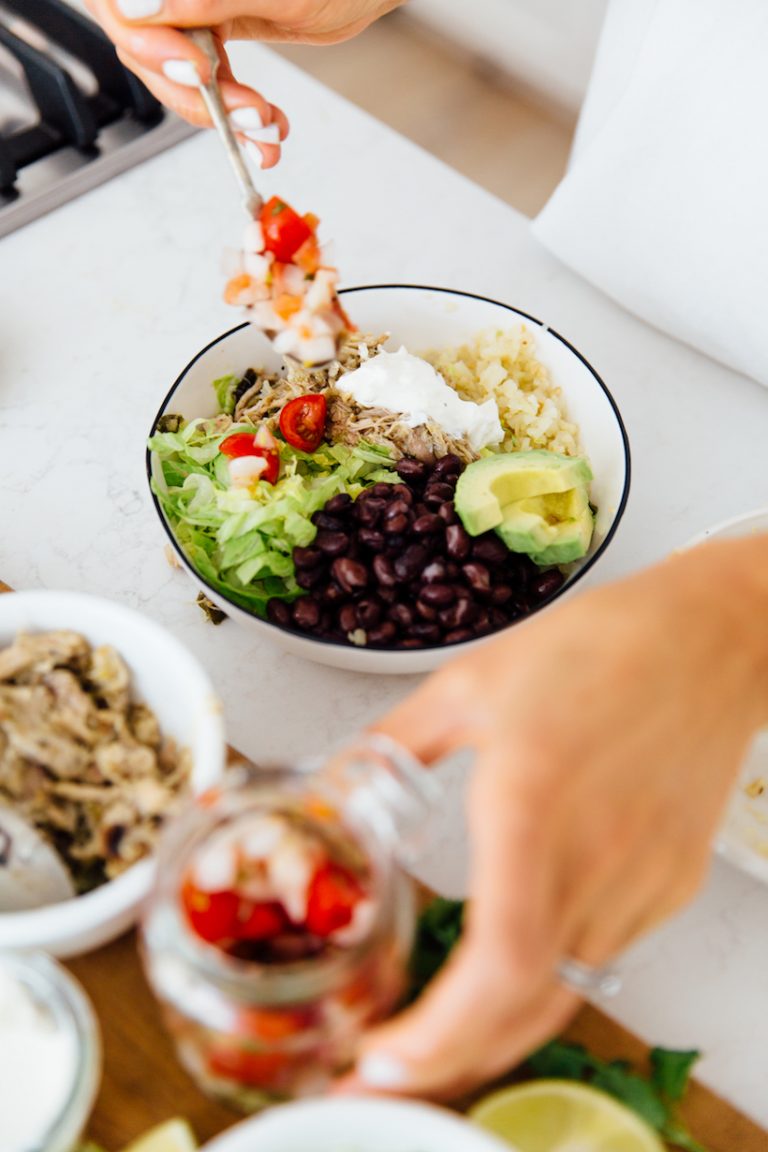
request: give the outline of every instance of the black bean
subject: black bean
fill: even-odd
[[[441,629],[437,624],[424,621],[414,623],[410,631],[410,635],[427,643],[439,643],[441,639]]]
[[[433,476],[443,478],[449,476],[457,476],[463,471],[463,465],[461,460],[456,454],[449,454],[438,459],[433,469]]]
[[[324,511],[329,514],[334,515],[345,515],[351,510],[352,504],[352,497],[347,493],[342,492],[335,495],[325,504]]]
[[[330,611],[326,609],[321,614],[318,630],[321,634],[328,634],[332,632],[334,627],[333,617]]]
[[[407,630],[413,622],[414,618],[413,610],[407,605],[403,603],[398,602],[393,604],[388,608],[387,617],[400,628]]]
[[[454,559],[459,560],[465,559],[469,554],[471,547],[471,539],[461,524],[452,524],[447,526],[446,531],[446,549],[449,556]]]
[[[335,516],[328,514],[325,510],[321,510],[314,513],[312,517],[312,521],[319,529],[323,529],[330,532],[338,532],[344,530],[345,526],[343,520]]]
[[[424,497],[424,501],[428,506],[437,508],[446,502],[453,500],[453,487],[446,482],[437,482],[430,482],[425,491]]]
[[[397,588],[392,586],[385,586],[380,584],[377,590],[378,597],[386,604],[393,604],[397,598],[398,592]]]
[[[330,583],[317,594],[324,604],[337,604],[344,599],[345,594],[336,583]]]
[[[486,610],[481,610],[473,626],[477,634],[484,634],[492,630],[493,628],[489,612]]]
[[[410,457],[403,457],[396,463],[395,468],[399,476],[408,482],[415,483],[422,481],[426,478],[428,471],[427,466],[422,462]]]
[[[385,538],[385,550],[389,555],[396,556],[400,554],[406,543],[406,535],[403,533],[390,533]]]
[[[565,578],[559,570],[555,569],[550,569],[539,574],[531,581],[530,588],[530,592],[536,602],[540,603],[547,599],[562,587]]]
[[[471,562],[463,565],[462,572],[470,587],[478,594],[485,594],[489,592],[491,587],[490,574],[488,569],[485,565],[475,562]]]
[[[374,628],[380,623],[382,615],[382,606],[376,599],[366,599],[360,601],[357,606],[357,616],[360,626],[367,630]]]
[[[412,531],[417,535],[429,535],[438,533],[442,531],[444,527],[444,522],[437,514],[427,513],[414,520],[412,527]]]
[[[405,550],[394,562],[394,570],[397,577],[402,581],[411,580],[424,569],[428,554],[421,544],[409,545]]]
[[[390,621],[384,621],[380,626],[368,632],[367,639],[370,644],[387,644],[394,640],[396,636],[396,625]]]
[[[514,594],[512,587],[505,584],[501,584],[492,588],[491,593],[491,603],[495,606],[500,606],[508,603],[512,598]]]
[[[430,583],[421,589],[420,598],[426,603],[437,608],[445,608],[454,602],[456,598],[456,592],[455,588],[448,584]]]
[[[350,538],[345,532],[331,532],[322,530],[317,533],[315,540],[316,547],[326,556],[334,557],[339,556],[346,552],[350,544]]]
[[[357,536],[359,543],[378,553],[384,548],[385,540],[382,533],[375,529],[367,527],[361,527],[358,531]]]
[[[343,589],[348,592],[356,591],[367,586],[369,579],[369,573],[364,565],[356,561],[346,558],[341,558],[334,561],[331,567],[331,571],[334,578]]]
[[[398,499],[387,506],[384,512],[384,520],[388,521],[402,515],[408,516],[410,512],[410,507],[404,500]]]
[[[398,642],[398,648],[405,650],[412,650],[424,648],[424,641],[414,637],[406,637]]]
[[[492,607],[490,610],[490,618],[491,624],[494,630],[498,630],[506,627],[510,622],[508,615],[505,611],[497,607]]]
[[[381,498],[388,500],[391,498],[393,486],[392,484],[385,482],[377,482],[368,490],[374,497]]]
[[[494,534],[488,534],[480,537],[474,541],[472,549],[472,558],[485,564],[489,564],[494,566],[503,564],[509,556],[509,551],[501,539]]]
[[[427,584],[444,582],[447,576],[447,571],[446,566],[442,560],[436,559],[431,562],[422,572],[421,579]]]
[[[357,609],[355,605],[351,603],[345,603],[340,609],[338,615],[339,627],[346,633],[354,631],[358,626],[359,622]]]
[[[471,600],[467,599],[466,595],[453,605],[440,612],[439,619],[444,626],[450,629],[471,626],[480,614],[480,608]]]
[[[272,623],[285,627],[289,625],[291,621],[291,610],[288,604],[284,601],[277,598],[271,598],[266,605],[267,617]]]
[[[460,566],[456,563],[449,561],[446,565],[446,575],[449,580],[454,581],[460,578],[461,572]]]
[[[377,498],[371,498],[362,502],[362,495],[355,506],[355,516],[359,523],[371,527],[376,526],[386,506],[386,502]]]
[[[471,629],[467,628],[460,628],[450,631],[445,636],[443,641],[447,644],[465,642],[473,639],[474,635]]]
[[[376,578],[380,585],[387,587],[391,587],[395,585],[397,579],[391,558],[380,555],[376,555],[373,560],[373,570]]]
[[[416,603],[416,612],[421,619],[431,622],[436,622],[438,619],[438,609],[434,606],[427,603],[419,598]]]
[[[295,576],[296,582],[302,589],[310,589],[314,588],[326,578],[323,568],[311,568],[309,569],[297,569]]]
[[[293,621],[298,627],[304,630],[310,630],[316,628],[320,621],[320,608],[318,603],[313,597],[307,596],[302,596],[293,603],[292,615]]]
[[[414,497],[410,488],[405,484],[397,484],[391,485],[392,497],[404,502],[410,507],[414,501]]]
[[[395,534],[400,535],[405,533],[410,526],[409,516],[401,513],[385,521],[383,527],[384,534],[391,535]]]
[[[446,524],[459,524],[459,517],[452,502],[443,504],[437,509],[437,513]]]
[[[320,550],[315,547],[297,547],[293,548],[292,558],[297,569],[307,569],[314,568],[323,562],[324,557]]]

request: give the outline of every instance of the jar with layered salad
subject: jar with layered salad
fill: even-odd
[[[404,855],[417,850],[437,798],[431,777],[402,749],[378,736],[342,753],[289,768],[263,770],[246,764],[231,770],[223,784],[197,798],[168,826],[160,850],[158,878],[143,921],[143,954],[147,973],[185,1067],[207,1093],[247,1112],[280,1101],[322,1092],[335,1077],[351,1066],[362,1031],[394,1011],[404,994],[416,917],[413,885],[401,868]]]

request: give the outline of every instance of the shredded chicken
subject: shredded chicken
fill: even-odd
[[[362,441],[389,448],[395,460],[406,454],[430,463],[451,452],[467,462],[477,458],[467,440],[450,437],[432,421],[412,428],[402,422],[397,413],[359,405],[344,392],[343,378],[380,350],[386,341],[388,335],[374,336],[348,333],[337,360],[322,369],[308,369],[290,362],[284,376],[260,374],[251,369],[246,374],[249,380],[248,386],[239,394],[234,413],[235,422],[246,421],[258,425],[266,424],[274,430],[281,410],[292,399],[311,392],[325,392],[328,403],[327,434],[332,443],[353,447]]]
[[[77,891],[86,891],[114,877],[153,849],[162,822],[174,808],[189,782],[189,755],[162,735],[155,715],[146,705],[132,700],[130,671],[118,653],[108,645],[93,649],[81,635],[65,631],[20,635],[12,645],[0,650],[0,803],[15,808],[48,838],[71,870]]]

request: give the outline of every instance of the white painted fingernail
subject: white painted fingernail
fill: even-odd
[[[278,125],[268,125],[263,128],[255,129],[239,130],[241,134],[247,137],[251,141],[263,143],[276,144],[280,144],[280,133]]]
[[[407,1068],[394,1057],[384,1054],[373,1053],[362,1058],[355,1070],[357,1077],[372,1087],[382,1089],[396,1089],[401,1088],[408,1084],[410,1078]]]
[[[180,85],[191,87],[200,87],[200,76],[196,64],[190,60],[178,60],[167,60],[163,62],[162,67],[163,74],[170,80]]]
[[[264,127],[264,121],[258,109],[252,106],[236,108],[230,114],[230,122],[236,130],[245,132],[250,129],[260,129]]]
[[[123,16],[131,20],[139,20],[148,17],[157,15],[161,12],[163,5],[163,0],[117,0],[117,6]]]
[[[263,168],[264,164],[264,157],[257,145],[249,140],[246,140],[244,147],[246,153],[250,160],[259,168]]]

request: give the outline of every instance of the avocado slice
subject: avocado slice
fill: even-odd
[[[507,506],[519,501],[554,493],[565,493],[572,489],[585,488],[593,478],[587,459],[580,457],[569,457],[545,450],[530,450],[521,452],[499,453],[481,459],[469,464],[460,477],[456,488],[455,508],[466,530],[472,537],[497,527],[504,521]]]
[[[539,566],[566,564],[584,556],[590,545],[594,523],[594,519],[585,488],[578,488],[568,493],[552,495],[521,501],[505,507],[505,519],[496,529],[497,533],[511,551],[527,554]],[[571,514],[557,516],[558,511]]]

